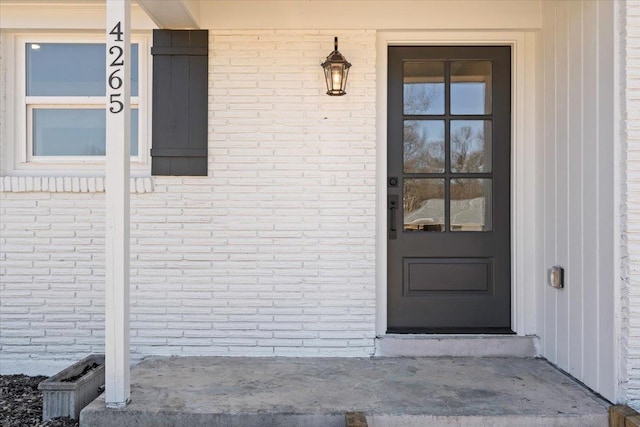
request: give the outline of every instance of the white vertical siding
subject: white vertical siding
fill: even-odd
[[[613,152],[615,147],[613,81],[614,59],[614,2],[558,1],[543,3],[542,53],[544,61],[541,91],[543,126],[544,176],[541,182],[544,194],[544,224],[542,228],[545,268],[561,264],[565,269],[565,289],[557,290],[539,282],[544,289],[543,309],[539,311],[541,330],[542,354],[551,361],[605,396],[614,400],[616,386],[614,356],[614,288],[615,282],[613,225],[615,221]]]
[[[615,9],[618,5],[607,2],[597,2],[598,27],[597,48],[598,53],[597,122],[597,145],[598,203],[596,207],[598,215],[597,255],[598,259],[597,278],[597,297],[589,311],[597,314],[599,327],[595,331],[598,335],[597,349],[598,353],[598,366],[605,368],[597,370],[598,391],[609,398],[618,392],[616,373],[616,349],[620,347],[619,337],[615,329],[618,305],[615,300],[617,293],[615,288],[619,286],[620,268],[616,246],[620,244],[619,224],[625,222],[620,216],[620,209],[614,204],[620,200],[616,188],[619,178],[614,174],[619,173],[614,162],[617,158],[615,153],[619,148],[615,142],[618,138],[620,124],[616,122],[616,91],[620,91],[615,75],[618,70],[615,65],[619,59],[615,53],[619,49],[615,35],[617,30]],[[587,330],[591,335],[595,330]]]
[[[640,323],[638,317],[640,313],[640,167],[640,96],[640,1],[628,1],[626,5],[625,21],[623,25],[626,42],[624,59],[626,81],[622,82],[625,92],[623,110],[626,116],[625,126],[623,131],[626,136],[625,157],[619,160],[626,162],[626,171],[622,185],[623,190],[621,211],[624,219],[622,223],[622,232],[625,238],[621,255],[624,261],[623,280],[625,285],[622,290],[621,299],[622,310],[621,315],[621,362],[621,378],[624,396],[632,407],[640,408]]]
[[[543,41],[544,69],[543,75],[544,87],[541,96],[541,102],[544,107],[543,112],[544,134],[544,176],[544,227],[540,230],[544,230],[544,267],[556,264],[558,251],[555,242],[555,237],[558,231],[557,214],[557,205],[555,196],[557,177],[557,170],[555,153],[556,149],[556,89],[555,70],[556,66],[555,43],[555,34],[556,22],[555,3],[551,3],[544,8],[545,37]],[[556,324],[547,320],[556,316],[558,302],[557,292],[552,292],[541,283],[538,285],[544,289],[544,306],[540,332],[542,340],[543,352],[548,357],[557,357],[557,331]]]
[[[583,161],[583,127],[586,123],[584,111],[593,107],[585,106],[586,94],[593,96],[593,90],[582,87],[584,54],[582,49],[584,44],[583,33],[583,4],[579,2],[567,2],[568,38],[568,136],[567,143],[568,171],[569,172],[566,199],[568,203],[567,209],[568,221],[568,267],[567,274],[572,284],[567,293],[569,307],[567,312],[569,316],[568,333],[569,349],[568,356],[571,361],[568,365],[570,374],[583,379],[583,361],[585,349],[582,343],[586,343],[583,329],[584,309],[584,295],[585,279],[583,258],[585,250],[582,229],[584,211],[593,209],[596,205],[585,205],[585,189],[582,184],[584,168]]]
[[[542,237],[539,231],[543,226],[544,216],[542,190],[539,181],[543,174],[543,145],[535,143],[542,137],[542,130],[537,127],[538,121],[533,119],[536,115],[536,102],[542,102],[537,99],[536,86],[542,75],[542,65],[535,58],[541,44],[535,32],[527,32],[524,37],[524,53],[522,57],[524,64],[515,68],[516,75],[522,70],[522,77],[516,76],[516,80],[524,82],[522,91],[516,90],[516,98],[523,100],[522,104],[516,100],[516,111],[515,123],[523,125],[523,132],[516,130],[517,141],[513,151],[523,150],[524,155],[515,152],[515,160],[512,164],[512,175],[517,177],[512,183],[515,198],[512,202],[512,209],[516,212],[512,222],[518,231],[512,235],[516,256],[512,260],[512,267],[521,272],[517,274],[512,287],[517,294],[522,293],[525,299],[514,304],[517,321],[514,325],[518,334],[529,335],[539,335],[541,326],[538,322],[537,312],[542,309],[543,290],[536,285],[545,278],[542,251]]]
[[[594,106],[586,106],[583,98],[582,116],[584,120],[582,128],[582,172],[581,181],[583,200],[583,206],[598,207],[598,182],[599,174],[598,139],[597,135],[599,110],[596,91],[596,101]],[[592,47],[597,46],[598,11],[596,7],[585,7],[582,11],[582,25],[583,43],[581,47],[582,61],[582,90],[586,93],[590,92],[591,88],[598,87],[598,67],[592,67],[598,61],[598,50]],[[582,221],[580,233],[582,237],[582,248],[583,278],[598,278],[598,235],[593,232],[592,224],[598,224],[598,209],[585,209],[582,213]],[[583,330],[582,339],[589,336],[590,331],[598,331],[598,279],[583,280],[582,299],[582,326]],[[598,370],[587,368],[598,365],[598,349],[597,340],[585,340],[582,364],[583,368],[582,376],[587,383],[598,384]]]

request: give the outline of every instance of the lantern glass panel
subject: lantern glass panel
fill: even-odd
[[[329,66],[326,66],[323,68],[325,77],[325,82],[327,87],[327,91],[330,92],[331,92],[332,89],[331,84],[331,73],[330,75],[331,70]]]
[[[344,67],[342,82],[341,83],[341,91],[344,93],[346,89],[346,84],[348,76],[349,71],[349,67],[344,66],[346,67]]]
[[[338,91],[342,89],[343,75],[343,64],[331,64],[331,86],[333,91]]]

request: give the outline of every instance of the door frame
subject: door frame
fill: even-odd
[[[377,213],[376,232],[376,336],[386,336],[387,324],[387,154],[387,132],[388,46],[401,45],[427,46],[432,45],[511,45],[512,54],[511,200],[511,329],[520,336],[536,334],[536,314],[540,294],[535,290],[544,268],[535,231],[542,225],[542,197],[536,185],[536,163],[540,162],[543,154],[541,144],[536,144],[540,120],[536,103],[537,79],[541,74],[537,60],[537,31],[378,31],[376,46],[377,107],[376,112],[377,122],[376,209]]]

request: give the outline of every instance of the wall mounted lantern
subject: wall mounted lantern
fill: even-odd
[[[325,61],[321,65],[324,70],[327,88],[327,94],[331,96],[341,96],[346,94],[345,90],[349,69],[352,66],[338,50],[338,38],[335,36],[334,43],[334,51],[328,55]]]

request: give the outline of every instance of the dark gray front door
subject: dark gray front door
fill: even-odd
[[[488,332],[507,333],[511,331],[510,239],[511,49],[505,46],[474,47],[462,46],[412,47],[389,47],[388,92],[388,231],[388,332],[444,332],[473,333]]]

